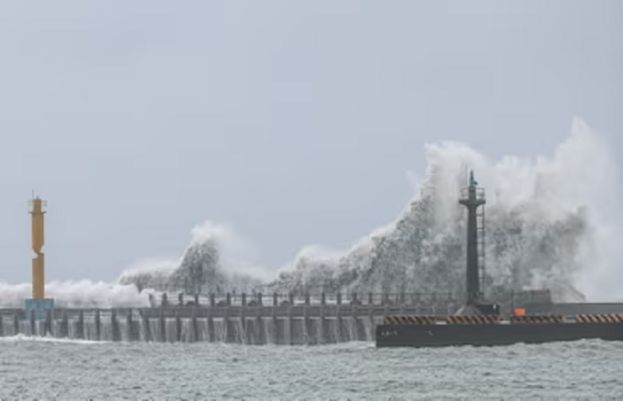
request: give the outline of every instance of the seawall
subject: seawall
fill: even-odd
[[[0,336],[12,336],[18,334],[99,341],[204,342],[216,342],[260,345],[265,344],[298,345],[328,344],[351,341],[373,341],[376,325],[381,324],[384,316],[399,314],[446,314],[454,312],[460,304],[448,294],[437,295],[401,294],[375,296],[371,294],[362,301],[352,295],[347,303],[343,303],[340,294],[330,299],[323,295],[316,297],[304,296],[297,298],[291,295],[284,299],[275,294],[266,306],[261,294],[255,294],[248,303],[246,295],[239,296],[237,304],[230,294],[220,300],[215,296],[210,296],[204,304],[199,303],[199,297],[185,304],[181,296],[178,305],[163,305],[147,308],[123,308],[107,309],[85,308],[54,308],[40,317],[21,309],[0,309]]]

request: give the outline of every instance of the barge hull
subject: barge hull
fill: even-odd
[[[468,345],[477,346],[484,346],[507,345],[518,343],[540,343],[558,341],[573,341],[583,339],[598,339],[614,341],[623,341],[623,323],[545,323],[541,324],[472,324],[467,325],[447,324],[415,325],[379,325],[376,329],[376,347],[435,347]]]

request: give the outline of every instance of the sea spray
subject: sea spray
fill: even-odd
[[[462,143],[445,142],[426,145],[427,168],[414,198],[398,219],[359,241],[349,250],[337,251],[321,246],[309,246],[301,250],[294,261],[278,272],[276,279],[270,280],[269,289],[279,291],[428,292],[451,292],[460,297],[464,290],[465,250],[465,213],[457,201],[470,169],[475,171],[481,186],[487,189],[485,286],[488,296],[506,297],[511,291],[549,288],[556,300],[582,300],[585,294],[592,299],[620,295],[618,288],[612,286],[596,287],[591,284],[597,281],[605,283],[617,274],[615,268],[620,253],[615,245],[620,238],[619,197],[615,164],[606,144],[581,120],[575,119],[569,136],[550,157],[523,158],[510,155],[494,161]],[[257,285],[260,277],[266,282],[266,270],[243,258],[223,258],[224,254],[240,254],[230,250],[238,238],[230,227],[208,222],[193,231],[193,238],[177,268],[163,287],[181,289],[190,292],[250,288]],[[123,282],[138,282],[126,274]],[[151,281],[152,286],[162,285],[162,279]]]
[[[621,238],[617,217],[618,195],[614,162],[607,146],[580,120],[575,119],[568,139],[560,145],[551,158],[540,157],[533,159],[510,156],[494,162],[466,145],[452,141],[426,146],[427,171],[413,202],[393,224],[376,234],[363,239],[349,251],[334,259],[317,258],[301,253],[288,270],[282,272],[274,285],[281,289],[307,291],[316,289],[386,292],[452,292],[460,296],[464,290],[465,252],[465,212],[456,202],[469,170],[475,170],[481,186],[487,188],[486,287],[491,298],[507,296],[511,291],[540,288],[550,288],[556,300],[581,300],[583,291],[593,299],[605,294],[589,291],[593,272],[615,276],[616,272],[607,266],[615,266],[616,255],[611,244]]]
[[[270,273],[253,260],[255,251],[248,241],[235,233],[232,228],[225,224],[219,224],[208,221],[193,228],[191,241],[180,259],[176,262],[168,261],[162,261],[157,265],[148,261],[122,273],[119,279],[119,283],[126,284],[134,284],[141,288],[153,288],[164,291],[183,291],[190,294],[213,292],[222,293],[230,291],[250,291],[265,281],[270,277]]]
[[[506,296],[510,291],[549,288],[557,300],[581,300],[585,294],[589,300],[621,298],[619,269],[621,233],[620,196],[615,163],[607,145],[581,120],[575,118],[569,137],[557,148],[552,156],[531,158],[508,156],[493,160],[464,144],[451,141],[426,145],[427,167],[413,200],[395,221],[365,237],[348,250],[337,251],[321,246],[309,246],[302,249],[294,260],[275,273],[258,263],[257,252],[229,226],[208,221],[194,228],[191,242],[179,260],[145,260],[123,273],[116,284],[92,283],[87,281],[50,284],[57,291],[49,293],[72,306],[145,305],[148,301],[143,289],[194,292],[250,291],[257,289],[281,291],[452,292],[461,297],[464,290],[465,252],[465,212],[457,202],[469,170],[474,170],[480,185],[487,189],[485,289],[492,298]],[[29,284],[0,284],[0,302],[4,306],[16,306],[29,296]]]
[[[90,308],[97,307],[102,308],[125,307],[149,307],[149,295],[153,290],[138,291],[135,285],[131,284],[126,285],[114,283],[96,282],[88,280],[80,280],[78,281],[52,281],[46,284],[46,295],[55,300],[56,307],[83,308]],[[20,308],[24,306],[24,300],[31,297],[31,287],[30,283],[14,284],[0,283],[0,307],[7,308]]]

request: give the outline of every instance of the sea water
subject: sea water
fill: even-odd
[[[426,399],[621,399],[623,395],[623,343],[585,340],[575,342],[493,347],[453,347],[434,349],[377,349],[372,342],[356,342],[322,346],[232,345],[217,343],[117,343],[35,338],[20,336],[0,338],[0,400],[401,400]]]

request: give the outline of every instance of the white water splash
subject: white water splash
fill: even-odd
[[[615,298],[623,294],[616,283],[621,275],[617,265],[621,255],[618,250],[621,239],[619,204],[620,197],[615,164],[607,145],[582,120],[574,119],[569,138],[558,147],[551,157],[524,158],[509,156],[494,161],[464,144],[451,141],[426,146],[427,169],[412,205],[393,224],[361,241],[349,251],[331,260],[299,256],[277,282],[278,287],[302,289],[352,289],[360,291],[463,291],[465,212],[457,202],[461,187],[465,186],[468,170],[475,170],[479,182],[487,191],[487,283],[489,292],[544,288],[550,288],[557,300],[577,300],[583,298],[578,291],[592,299]]]
[[[622,258],[620,243],[623,238],[621,230],[620,196],[616,166],[607,144],[580,119],[574,119],[569,137],[549,156],[525,157],[507,156],[494,160],[461,143],[449,142],[431,144],[426,147],[427,168],[423,175],[407,173],[417,192],[414,199],[397,220],[365,237],[348,250],[337,251],[321,246],[310,246],[301,250],[294,261],[276,273],[258,263],[258,251],[229,226],[208,221],[192,229],[192,240],[180,260],[143,260],[122,274],[118,284],[93,283],[88,281],[48,284],[48,293],[69,305],[145,305],[147,297],[128,284],[136,284],[138,288],[185,289],[194,293],[197,282],[204,291],[248,288],[272,281],[272,287],[285,290],[307,289],[377,291],[462,292],[464,279],[464,211],[457,203],[461,187],[465,185],[468,170],[475,170],[479,184],[487,189],[487,285],[489,292],[548,287],[560,301],[581,299],[580,291],[590,300],[612,300],[623,297],[619,283],[623,277],[619,263]],[[14,285],[0,284],[0,304],[19,305],[30,295],[30,284]]]
[[[112,284],[99,281],[95,282],[88,280],[78,281],[52,281],[46,284],[46,297],[53,298],[56,306],[61,307],[98,307],[102,308],[140,306],[149,306],[149,296],[150,290],[139,292],[135,285]],[[24,306],[24,300],[31,297],[31,283],[14,284],[0,283],[0,307],[7,307],[20,308]]]
[[[79,345],[104,345],[108,343],[107,341],[99,340],[88,340],[78,339],[62,338],[39,336],[31,336],[24,334],[20,333],[20,334],[9,336],[0,336],[0,343],[23,342],[48,343],[72,344]]]
[[[123,284],[134,284],[141,289],[150,287],[162,290],[182,290],[188,293],[236,291],[250,290],[272,277],[271,272],[257,263],[257,252],[250,242],[235,233],[230,226],[207,221],[202,224],[193,228],[191,241],[181,258],[176,261],[167,260],[161,261],[157,264],[147,260],[124,272],[119,278],[119,282]]]
[[[618,287],[620,253],[618,245],[621,238],[619,204],[620,197],[615,164],[607,145],[581,119],[574,119],[569,137],[550,155],[531,158],[508,156],[493,160],[464,144],[455,142],[432,143],[426,147],[427,168],[422,180],[414,184],[416,174],[409,173],[410,180],[418,191],[412,203],[396,221],[360,240],[348,251],[335,251],[323,246],[310,246],[301,250],[293,262],[278,272],[278,277],[270,286],[282,290],[325,290],[453,292],[460,294],[463,290],[464,274],[464,211],[457,203],[461,187],[465,186],[468,170],[475,169],[480,185],[487,189],[487,285],[489,293],[529,289],[550,288],[558,300],[579,300],[584,293],[592,300],[619,297],[623,292]],[[222,288],[231,286],[231,279],[221,273],[239,268],[238,279],[263,270],[262,278],[267,279],[266,269],[259,269],[239,252],[238,237],[231,228],[209,222],[193,230],[193,239],[177,271],[177,287],[190,277],[200,277]],[[211,271],[209,278],[200,275]]]

